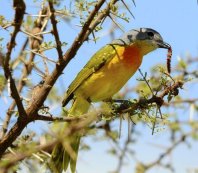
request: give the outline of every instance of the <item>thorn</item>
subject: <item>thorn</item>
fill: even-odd
[[[132,13],[124,1],[125,0],[121,0],[124,5],[133,18],[135,19],[134,15]]]
[[[91,32],[95,43],[96,45],[96,38],[94,32],[93,31]]]
[[[109,13],[109,17],[118,28],[123,32],[124,32],[124,31],[120,25],[112,18],[110,14]]]
[[[130,139],[131,126],[130,115],[128,112],[128,142]]]
[[[160,106],[157,106],[158,109],[160,114],[160,118],[163,119],[163,117]]]
[[[46,77],[45,76],[39,73],[35,73],[42,78],[42,79]]]
[[[132,0],[133,3],[136,8],[135,0]]]
[[[157,115],[159,108],[158,110],[158,106],[156,110],[156,115],[153,123],[152,132],[152,136],[154,133],[155,127],[156,125]],[[161,111],[161,110],[160,109],[160,111]]]
[[[105,16],[101,22],[100,26],[101,25],[103,25],[104,21],[105,21],[107,16]]]
[[[119,140],[121,136],[122,124],[122,115],[120,115],[120,119],[119,130]]]
[[[152,136],[154,133],[154,131],[156,123],[156,116],[155,119],[153,123],[152,132]]]

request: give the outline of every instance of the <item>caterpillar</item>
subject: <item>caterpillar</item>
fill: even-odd
[[[172,48],[170,48],[172,47],[168,48],[167,59],[167,70],[170,75],[171,72],[171,62],[172,52]]]

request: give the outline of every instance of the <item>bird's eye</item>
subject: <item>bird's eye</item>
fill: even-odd
[[[154,33],[152,32],[148,32],[147,35],[150,36],[148,37],[152,39],[154,37]]]

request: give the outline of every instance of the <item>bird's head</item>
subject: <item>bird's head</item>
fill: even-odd
[[[163,39],[160,34],[156,31],[152,29],[148,28],[138,28],[140,29],[135,29],[131,30],[126,33],[121,37],[118,39],[113,40],[111,44],[115,44],[125,46],[130,46],[134,45],[139,47],[143,55],[144,55],[158,48],[162,48],[169,49],[171,46],[167,43],[163,41]]]

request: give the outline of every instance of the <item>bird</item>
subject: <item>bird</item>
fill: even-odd
[[[62,104],[63,107],[67,105],[71,99],[73,102],[68,114],[68,116],[79,116],[88,112],[90,106],[92,102],[98,102],[106,100],[112,98],[125,84],[134,74],[140,66],[142,62],[143,57],[147,54],[159,48],[170,49],[171,47],[168,43],[164,42],[162,37],[158,32],[153,29],[149,28],[140,28],[136,29],[133,29],[125,33],[118,39],[114,39],[111,43],[107,44],[95,53],[87,63],[77,75],[73,82],[69,85],[68,89],[65,94]],[[76,172],[76,164],[79,145],[81,136],[74,135],[71,146],[76,154],[76,158],[71,158],[69,154],[66,152],[61,144],[58,144],[54,149],[52,153],[52,159],[54,164],[59,172],[62,172],[62,170],[66,170],[70,162],[70,168],[72,173]]]

